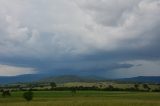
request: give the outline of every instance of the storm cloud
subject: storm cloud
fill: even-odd
[[[160,29],[160,0],[16,0],[12,1],[8,0],[0,0],[0,71],[0,75],[15,75],[30,73],[41,73],[64,74],[100,75],[106,77],[116,77],[145,75],[148,73],[147,75],[160,75],[160,47]],[[14,67],[6,73],[3,73],[3,67]],[[153,71],[149,68],[146,67],[151,67]],[[20,73],[19,69],[23,70]],[[14,74],[10,73],[15,72]]]

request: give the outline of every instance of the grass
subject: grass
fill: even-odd
[[[5,97],[7,98],[0,97],[0,106],[160,106],[160,93],[146,92],[116,92],[98,91],[79,91],[74,95],[69,91],[38,91],[34,92],[34,97],[33,101],[29,102],[26,102],[22,97],[23,92],[13,92],[11,97]]]

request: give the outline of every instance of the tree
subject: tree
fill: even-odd
[[[76,95],[76,89],[77,88],[73,87],[71,89],[72,97],[75,93]]]
[[[139,88],[139,84],[135,84],[134,86],[137,91]]]
[[[143,84],[143,88],[149,91],[150,91],[151,88],[146,84]]]
[[[102,88],[103,86],[103,84],[100,84],[99,87]]]
[[[11,96],[11,94],[10,90],[2,90],[2,95],[3,97],[10,96]]]
[[[28,92],[24,92],[23,97],[25,99],[27,100],[25,101],[31,101],[33,98],[33,92],[31,91],[26,91]]]
[[[112,91],[114,88],[111,84],[110,86],[109,84],[108,89]]]
[[[52,82],[50,83],[51,89],[53,89],[57,86],[55,82]]]

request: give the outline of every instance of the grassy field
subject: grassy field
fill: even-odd
[[[116,92],[98,91],[79,91],[75,94],[74,95],[69,91],[36,91],[38,92],[34,92],[34,97],[33,101],[29,102],[26,102],[22,97],[23,92],[12,92],[12,96],[10,97],[5,97],[7,98],[0,97],[0,106],[160,106],[160,93],[146,92]]]

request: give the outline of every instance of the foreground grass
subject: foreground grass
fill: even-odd
[[[57,92],[53,91],[42,91],[40,92],[34,92],[34,100],[30,102],[26,102],[22,97],[23,92],[14,92],[11,97],[4,98],[0,97],[0,106],[160,106],[160,93],[155,93],[137,92],[114,92],[96,91],[81,91],[77,92],[74,96],[71,92],[67,91]]]

